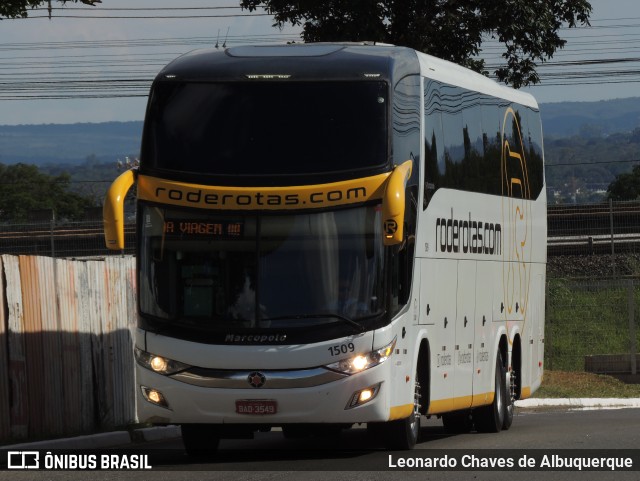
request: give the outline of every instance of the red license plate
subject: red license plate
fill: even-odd
[[[236,400],[236,413],[250,415],[271,415],[277,413],[277,402],[274,400]]]

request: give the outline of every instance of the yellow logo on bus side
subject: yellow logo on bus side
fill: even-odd
[[[274,210],[322,208],[361,203],[372,200],[382,199],[385,189],[385,182],[391,173],[387,173],[365,178],[318,185],[277,187],[232,187],[210,186],[171,181],[143,175],[138,176],[138,199],[178,206],[186,206],[207,209],[242,210]]]
[[[519,315],[526,320],[531,272],[528,265],[531,261],[532,251],[532,232],[531,195],[525,150],[519,119],[513,108],[508,108],[505,113],[502,131],[502,156],[501,163],[502,185],[502,215],[503,223],[509,231],[506,240],[503,253],[503,275],[505,314],[507,318],[514,315]],[[512,131],[510,138],[505,132],[510,126]]]

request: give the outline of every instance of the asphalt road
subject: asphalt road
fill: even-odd
[[[384,480],[492,480],[532,479],[573,481],[578,480],[640,480],[640,409],[574,411],[558,410],[518,411],[511,430],[495,434],[474,433],[453,435],[446,434],[438,420],[427,420],[422,430],[423,441],[412,452],[390,453],[383,450],[368,437],[365,429],[355,428],[345,432],[337,439],[315,439],[285,440],[280,432],[259,433],[254,440],[225,440],[221,442],[219,455],[211,460],[194,460],[183,455],[181,439],[175,439],[129,447],[133,452],[152,447],[150,462],[156,471],[36,472],[1,472],[0,480],[143,480],[279,480],[283,479],[371,481]],[[467,455],[466,461],[487,462],[491,460],[510,459],[517,464],[525,454],[551,455],[557,449],[577,451],[559,451],[564,458],[611,456],[624,457],[624,453],[609,450],[635,449],[635,471],[616,471],[582,472],[574,470],[564,471],[537,471],[527,468],[516,470],[497,469],[489,471],[448,471],[388,469],[390,463],[396,466],[407,456],[414,458],[438,458]]]

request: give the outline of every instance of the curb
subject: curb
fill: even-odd
[[[566,407],[580,409],[608,409],[631,408],[640,408],[640,398],[568,398],[532,398],[515,402],[516,407],[525,408],[550,407]]]

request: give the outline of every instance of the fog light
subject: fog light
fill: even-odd
[[[161,393],[158,392],[158,391],[152,390],[147,393],[148,395],[149,400],[157,404],[161,403],[163,398],[162,397]]]
[[[168,409],[169,408],[168,404],[166,400],[161,392],[155,389],[146,387],[145,386],[141,386],[142,393],[146,400],[151,403]]]
[[[369,387],[355,392],[352,396],[350,400],[345,409],[350,409],[367,403],[376,397],[380,390],[381,383]]]
[[[369,400],[373,397],[373,390],[369,389],[368,389],[361,391],[359,397],[359,403],[363,403]]]

